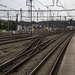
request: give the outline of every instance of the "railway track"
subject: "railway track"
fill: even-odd
[[[57,32],[51,32],[49,33],[49,32],[45,32],[46,34],[40,33],[41,34],[35,35],[34,33],[32,37],[25,37],[25,34],[21,34],[24,35],[24,36],[22,36],[18,34],[16,34],[12,36],[20,36],[20,37],[15,39],[14,37],[11,38],[11,37],[7,36],[2,37],[0,36],[0,53],[1,55],[0,55],[0,58],[2,55],[5,55],[11,52],[12,51],[20,50],[20,49],[22,50],[26,44],[26,41],[30,41],[31,42],[33,40],[37,38],[41,38],[44,37],[44,38],[48,36],[51,36],[55,34],[56,36]],[[6,39],[5,37],[7,37]],[[24,41],[25,43],[23,43]],[[17,45],[18,44],[18,46]],[[19,45],[19,44],[21,44]],[[22,44],[23,43],[23,44]],[[25,44],[25,45],[24,45]],[[22,48],[22,49],[21,49]]]
[[[0,60],[2,57],[6,57],[4,56],[9,55],[13,53],[13,54],[17,52],[27,48],[27,46],[29,46],[31,42],[31,40],[24,40],[26,41],[21,41],[8,44],[2,45],[0,47],[0,51],[1,55],[0,53]]]
[[[10,36],[6,36],[0,37],[0,45],[9,44],[7,43],[12,43],[20,41],[29,40],[35,39],[41,37],[45,37],[49,35],[50,34],[48,33],[46,34],[42,34],[30,36],[32,35],[28,35],[22,34],[20,35],[18,34]],[[53,34],[51,33],[50,33],[51,36]]]
[[[27,40],[25,39],[30,39],[35,38],[41,36],[39,37],[44,37],[44,36],[57,34],[62,33],[60,32],[56,31],[58,32],[44,32],[44,34],[42,33],[40,33],[36,35],[37,34],[31,34],[33,35],[29,34],[25,34],[25,33],[20,34],[16,34],[6,35],[0,36],[0,42],[3,41],[1,42],[6,41],[10,41],[8,40],[12,41],[13,39],[13,41],[18,39],[20,42],[20,39],[22,39],[21,42],[23,39]],[[33,37],[32,38],[32,36],[33,36]]]
[[[44,50],[44,48],[43,51],[42,48],[40,48],[41,51],[37,54],[33,55],[35,56],[31,58],[22,65],[21,66],[21,67],[17,69],[17,72],[13,72],[9,74],[12,75],[29,75],[30,71],[31,73],[32,71],[35,67],[36,65],[37,67],[38,63],[40,63],[43,58],[54,48],[55,48],[57,44],[62,40],[58,39],[56,42],[52,43],[49,47]],[[46,75],[48,74],[43,74]],[[33,75],[35,75],[34,73]],[[66,34],[65,33],[65,35],[66,35]],[[64,37],[64,36],[63,35],[63,37]],[[59,41],[58,42],[58,40],[59,40]],[[47,65],[47,67],[48,67],[48,66]],[[41,75],[42,75],[42,74],[41,73]]]
[[[0,36],[0,41],[3,40],[1,41],[5,40],[9,40],[8,39],[10,40],[13,39],[23,38],[32,36],[30,35],[32,34],[9,34],[11,35],[6,35]]]
[[[25,49],[29,47],[32,47],[31,43],[32,45],[34,41],[32,41],[34,40],[30,41],[27,43],[28,47],[24,47],[25,45],[25,44],[24,42],[21,46],[20,44],[20,48],[22,45],[24,48],[22,49]],[[12,55],[14,54],[9,53],[7,58],[8,58]],[[18,52],[18,53],[22,51],[23,50],[19,50],[19,51],[15,52],[17,55],[17,52]],[[37,40],[39,39],[36,40],[35,38],[35,42],[39,41]],[[4,59],[3,57],[1,60],[0,58],[0,61]],[[10,45],[9,48],[11,48]],[[30,43],[30,44],[29,45],[29,43]],[[18,49],[18,46],[17,47]],[[7,48],[8,50],[8,47]],[[2,49],[3,49],[3,48],[2,47]],[[5,56],[5,58],[6,58],[6,57]]]
[[[29,47],[25,50],[23,50],[17,53],[16,55],[16,52],[14,56],[12,55],[13,56],[10,55],[11,58],[7,57],[10,59],[6,60],[5,60],[1,62],[0,63],[0,72],[4,74],[4,75],[8,75],[13,71],[15,70],[13,69],[19,68],[17,67],[22,66],[20,65],[26,62],[32,58],[35,58],[33,57],[40,53],[50,45],[53,43],[56,45],[51,48],[50,52],[53,52],[51,50],[53,50],[53,47],[55,49],[61,44],[62,44],[63,41],[66,40],[69,35],[71,35],[71,33],[65,33],[65,35],[61,34],[58,36],[58,35],[55,37],[46,41],[42,42],[41,42],[43,38],[38,38],[33,41]],[[33,74],[35,73],[37,69],[36,68],[29,73],[27,74],[31,75],[35,75]],[[70,41],[71,36],[69,39]],[[37,73],[35,74],[37,75]],[[64,36],[66,37],[63,37]],[[61,37],[63,38],[60,38]],[[59,40],[59,41],[58,42],[58,40]],[[62,40],[62,41],[61,42],[61,40]],[[56,43],[56,41],[57,41],[57,42]],[[49,53],[49,52],[48,51],[48,53]],[[47,55],[48,55],[48,54],[47,53]],[[39,74],[38,73],[38,75],[39,75]]]
[[[69,43],[69,42],[71,39],[72,35],[71,34],[61,40],[61,42],[59,43],[48,53],[36,67],[27,75],[53,75],[53,72],[56,66],[59,61],[61,56]]]
[[[32,47],[33,43],[32,45],[33,41],[34,40],[30,41],[30,46],[27,47]],[[52,39],[54,36],[55,38],[55,35],[51,36],[48,37]],[[3,49],[8,48],[8,47],[7,47],[6,47]],[[25,43],[21,44],[24,45],[24,44]],[[1,48],[2,50],[3,48],[4,47]],[[9,45],[9,49],[10,47]],[[48,38],[47,37],[47,39],[48,39]],[[34,44],[35,44],[35,43],[34,42]],[[6,46],[7,46],[7,45],[6,44]]]
[[[20,51],[25,48],[26,50],[27,46],[29,46],[31,42],[37,38],[40,39],[38,38],[43,38],[42,35],[38,37],[37,37],[34,39],[27,40],[21,41],[17,41],[16,43],[16,38],[13,42],[13,43],[10,41],[6,42],[8,41],[4,41],[4,43],[7,43],[5,44],[4,45],[2,41],[2,44],[0,46],[0,54],[1,52],[0,59],[3,55],[4,56],[8,54],[10,55],[10,54],[15,52],[18,51],[16,52]],[[56,34],[54,35],[50,35],[46,34],[44,38],[44,40],[49,38],[49,39],[54,37]],[[47,35],[47,36],[46,37],[46,35]],[[23,39],[23,38],[22,37],[22,39]],[[9,44],[9,42],[10,42],[10,43]]]
[[[0,41],[0,53],[1,53],[0,58],[2,55],[6,55],[7,53],[9,53],[13,51],[13,52],[17,50],[19,51],[19,50],[22,50],[24,47],[26,47],[26,44],[28,44],[29,45],[29,41],[31,43],[31,41],[35,40],[36,38],[42,38],[42,36],[43,34],[40,36],[39,37],[37,36],[35,37],[33,36],[33,37],[29,37],[29,38],[20,38],[20,39],[14,39],[14,40],[3,41],[2,42]],[[48,36],[45,36],[49,34],[44,35],[45,37],[43,38],[48,37]],[[51,35],[49,35],[49,38]],[[22,49],[21,49],[22,48]]]
[[[19,66],[23,63],[28,60],[32,57],[37,54],[48,46],[59,38],[61,36],[58,36],[45,42],[41,44],[40,45],[41,40],[38,40],[38,39],[32,43],[30,47],[27,48],[27,50],[24,50],[18,53],[16,56],[9,60],[4,62],[4,64],[2,61],[2,65],[0,62],[0,72],[1,70],[4,74],[8,74],[13,70]],[[34,45],[33,46],[33,44],[34,44]],[[38,49],[39,48],[41,49]]]

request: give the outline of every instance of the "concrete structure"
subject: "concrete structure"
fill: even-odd
[[[22,25],[17,25],[17,31],[20,32],[31,32],[32,28],[32,26],[28,26]]]
[[[67,50],[64,57],[60,67],[59,70],[58,74],[56,75],[75,75],[75,33],[74,36],[73,36],[71,41],[69,45],[68,46]]]

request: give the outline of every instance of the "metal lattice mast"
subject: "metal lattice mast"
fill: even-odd
[[[28,18],[30,18],[31,25],[32,27],[32,0],[26,0],[26,4],[28,7]],[[31,29],[31,33],[32,35],[32,31]]]
[[[61,4],[59,5],[59,4],[61,1],[60,0],[52,0],[53,3],[53,8],[55,6],[63,8],[64,7],[63,4]],[[59,16],[58,13],[59,13],[59,11],[57,11],[57,15],[56,16]],[[61,16],[61,15],[60,15]],[[54,17],[54,16],[53,17]]]
[[[30,20],[29,20],[31,23],[32,19],[32,0],[26,0],[26,4],[28,7],[28,18],[30,18]]]

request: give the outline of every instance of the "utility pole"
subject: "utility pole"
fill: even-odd
[[[47,7],[47,22],[48,20],[48,5]]]
[[[29,6],[28,15],[30,19],[31,31],[31,36],[32,34],[32,0],[26,0],[26,5]]]
[[[59,12],[57,10],[57,20],[59,20]]]
[[[9,32],[9,11],[7,12],[8,22],[8,34]]]
[[[49,15],[49,20],[51,20],[52,16],[51,18],[52,14],[51,16],[51,9]]]
[[[9,27],[12,34],[12,28],[13,30],[12,25],[12,23],[11,16],[9,16],[10,20],[10,27]]]
[[[47,28],[49,24],[48,19],[49,18],[48,15],[48,10],[49,6],[45,6],[47,9]]]
[[[65,20],[66,22],[66,16],[64,16]]]
[[[20,8],[20,22],[22,22],[22,8]]]
[[[18,20],[18,12],[16,15],[16,26],[17,28]]]
[[[31,10],[31,28],[32,26],[32,0],[30,0],[30,4]],[[32,34],[32,29],[31,31],[31,36]]]
[[[37,11],[37,23],[38,21],[38,9]]]
[[[18,23],[18,12],[16,15],[16,23]]]
[[[48,5],[47,8],[47,27],[49,27],[48,16]]]
[[[40,10],[39,12],[40,8],[38,8],[37,13],[37,21],[38,23],[38,18],[41,17],[41,13],[40,16],[39,15]]]
[[[52,18],[54,21],[54,11],[53,14]]]
[[[61,14],[60,16],[60,22],[61,20]]]
[[[20,8],[20,22],[22,26],[22,8]],[[22,27],[23,29],[23,26]]]

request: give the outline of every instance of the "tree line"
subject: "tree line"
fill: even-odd
[[[3,30],[16,30],[17,28],[17,22],[16,21],[12,21],[0,20],[0,29]]]

